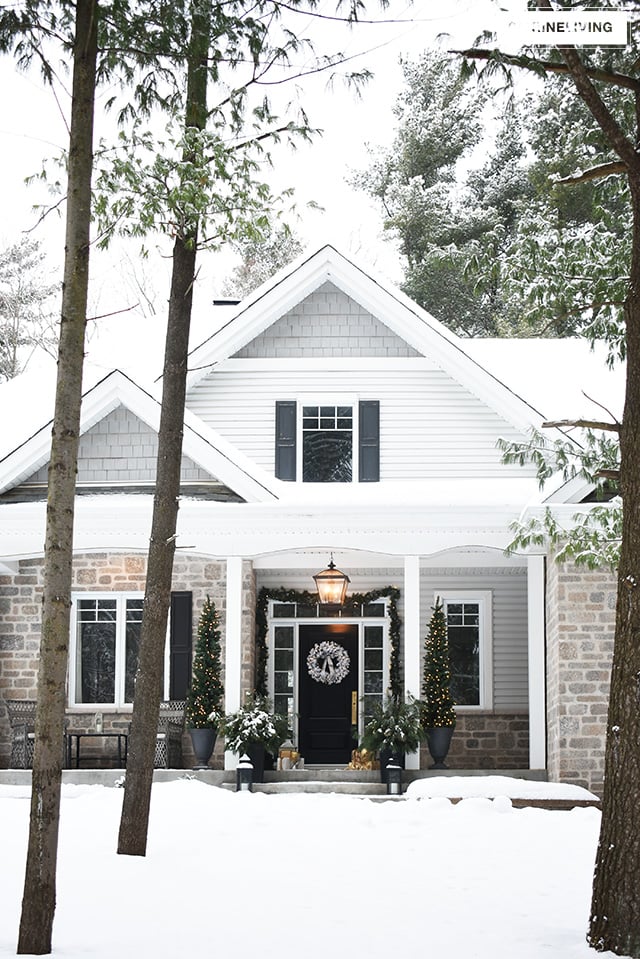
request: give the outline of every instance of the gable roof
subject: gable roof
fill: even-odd
[[[216,366],[232,356],[325,282],[329,281],[357,302],[420,353],[435,363],[517,429],[522,430],[541,425],[543,418],[541,413],[510,389],[469,354],[463,340],[393,286],[384,284],[329,244],[311,254],[304,255],[282,270],[240,304],[231,317],[210,337],[190,353],[188,388],[192,388]]]
[[[277,483],[217,433],[188,410],[185,413],[185,425],[183,452],[199,466],[250,502],[268,502],[277,498],[275,491]],[[114,370],[83,395],[80,430],[81,436],[119,406],[124,406],[156,432],[159,428],[161,404],[159,400],[120,371]],[[49,461],[50,453],[52,420],[49,420],[13,451],[0,460],[0,493],[21,483]]]

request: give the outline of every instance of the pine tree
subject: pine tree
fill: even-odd
[[[212,712],[221,712],[224,689],[220,676],[221,670],[221,647],[218,615],[214,604],[207,595],[202,611],[198,628],[198,638],[194,657],[191,686],[188,692],[186,709],[187,725],[193,728],[207,728],[218,724],[209,719]]]
[[[424,729],[455,726],[456,720],[454,704],[450,691],[450,666],[447,627],[446,619],[442,603],[438,597],[434,607],[425,644],[425,653],[422,690],[422,720]]]

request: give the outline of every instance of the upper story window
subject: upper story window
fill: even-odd
[[[330,402],[315,402],[290,400],[276,402],[275,475],[281,480],[320,483],[378,482],[380,477],[380,401],[366,400],[355,402]]]
[[[353,462],[353,406],[302,406],[302,472],[303,482],[351,482]]]

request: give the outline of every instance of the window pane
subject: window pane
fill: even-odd
[[[383,682],[382,673],[366,672],[364,679],[365,693],[382,693],[383,689]]]
[[[366,649],[373,648],[382,648],[383,644],[383,628],[378,626],[367,627],[365,629],[365,633],[364,644]]]
[[[138,659],[143,603],[143,599],[127,600],[127,615],[125,645],[125,703],[133,703],[135,681]]]
[[[273,614],[274,618],[287,618],[295,616],[296,610],[296,605],[293,603],[275,603],[273,607]]]
[[[312,431],[303,433],[303,482],[350,482],[352,478],[352,436],[350,432]]]
[[[287,626],[277,626],[274,631],[274,643],[277,648],[293,648],[293,640],[294,638],[293,627]]]
[[[383,656],[382,649],[365,649],[364,656],[364,666],[365,670],[382,670],[383,666]]]
[[[287,693],[293,691],[292,682],[293,676],[293,672],[275,672],[274,677],[274,683],[275,693]]]
[[[479,705],[480,701],[479,647],[479,629],[475,627],[449,627],[448,634],[451,669],[451,691],[454,701],[459,705]]]
[[[78,626],[76,692],[76,701],[80,703],[115,703],[115,674],[116,628],[115,622],[81,622]]]
[[[293,668],[293,650],[286,650],[276,649],[274,652],[274,667],[276,671],[287,671]]]

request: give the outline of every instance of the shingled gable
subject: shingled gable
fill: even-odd
[[[421,354],[439,367],[486,404],[518,430],[540,427],[543,419],[541,414],[497,379],[465,351],[464,341],[393,286],[376,280],[363,268],[337,251],[332,245],[326,245],[310,255],[300,257],[243,301],[229,321],[190,354],[188,388],[193,388],[217,366],[229,359],[296,305],[328,281],[357,302]]]
[[[195,464],[226,485],[248,502],[270,502],[276,498],[272,488],[277,484],[229,443],[192,413],[186,410],[183,451]],[[83,396],[80,431],[82,435],[120,406],[124,407],[155,431],[160,427],[160,401],[120,371],[113,370]],[[0,493],[17,486],[49,461],[52,423],[50,419],[35,433],[12,452],[0,460]]]

